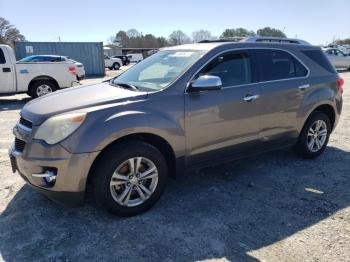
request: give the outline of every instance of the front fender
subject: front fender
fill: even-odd
[[[156,135],[162,138],[168,142],[172,148],[176,156],[184,155],[185,149],[185,135],[181,122],[175,120],[180,118],[171,118],[159,112],[149,112],[134,110],[128,110],[109,115],[101,115],[101,112],[95,112],[86,123],[85,123],[72,135],[68,139],[61,143],[67,150],[73,153],[92,152],[102,150],[111,143],[121,138],[131,134],[146,133]]]

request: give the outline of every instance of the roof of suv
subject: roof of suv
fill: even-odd
[[[162,48],[161,50],[197,50],[208,51],[216,47],[224,45],[240,45],[240,46],[249,44],[250,47],[260,44],[259,46],[273,45],[284,46],[306,46],[310,47],[311,45],[307,42],[303,40],[297,39],[284,38],[272,37],[248,37],[246,38],[232,38],[213,40],[205,40],[198,43],[180,45],[176,46]]]

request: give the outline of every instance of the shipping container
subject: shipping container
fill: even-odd
[[[67,56],[76,61],[83,63],[85,70],[87,76],[101,76],[105,75],[103,44],[102,42],[15,42],[15,49],[16,59],[19,60],[25,57],[32,55],[58,55]]]

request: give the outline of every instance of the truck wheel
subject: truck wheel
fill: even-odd
[[[322,112],[314,111],[310,116],[306,122],[299,137],[297,144],[295,145],[295,149],[297,154],[304,158],[315,158],[321,154],[325,149],[327,145],[331,131],[331,124],[328,116]]]
[[[57,86],[51,81],[45,80],[41,80],[39,81],[35,81],[35,82],[31,84],[28,94],[33,98],[36,98],[53,92],[57,90]]]
[[[97,164],[93,172],[93,187],[94,197],[97,203],[111,213],[121,216],[132,216],[148,210],[155,204],[160,197],[166,185],[168,171],[165,158],[158,149],[147,143],[140,141],[127,141],[115,145],[107,150]]]
[[[120,64],[118,63],[114,63],[113,66],[114,71],[115,70],[119,70],[120,68]]]

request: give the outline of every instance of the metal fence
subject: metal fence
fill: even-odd
[[[85,70],[87,76],[100,76],[105,75],[103,44],[102,42],[16,42],[15,47],[16,59],[18,60],[31,55],[57,55],[68,56],[74,60],[83,63]]]

